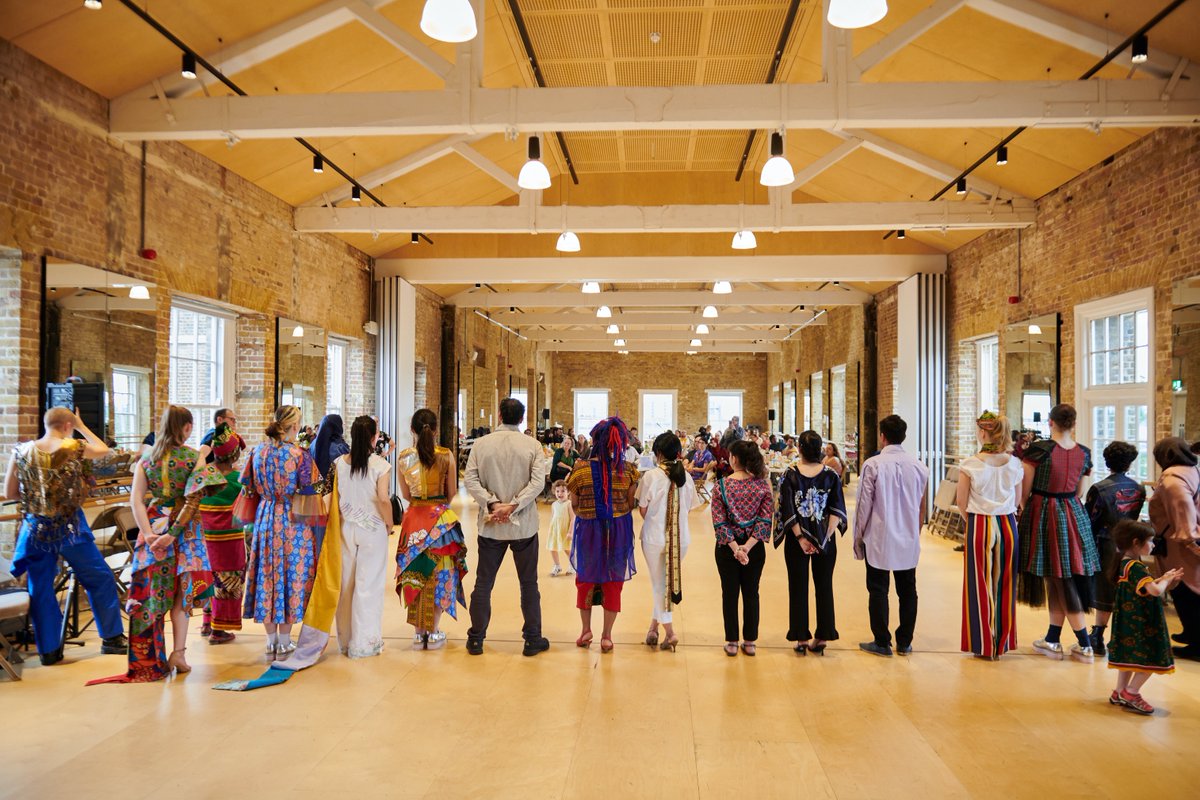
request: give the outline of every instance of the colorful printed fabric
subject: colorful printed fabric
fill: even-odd
[[[51,453],[40,450],[35,441],[23,442],[16,447],[14,457],[15,466],[20,486],[19,507],[24,514],[60,520],[72,520],[88,496],[91,483],[91,470],[89,462],[84,458],[84,444],[80,439],[64,439],[58,449]]]
[[[794,466],[786,470],[779,487],[779,522],[773,538],[773,543],[776,548],[782,543],[795,525],[800,525],[800,534],[823,552],[830,542],[829,521],[831,516],[838,518],[838,531],[844,534],[848,526],[848,520],[841,477],[829,467],[823,468],[815,477],[806,476]]]
[[[1089,518],[1094,538],[1099,539],[1108,538],[1111,528],[1122,519],[1137,520],[1146,501],[1146,492],[1138,482],[1124,474],[1113,474],[1089,487],[1084,506]]]
[[[1139,559],[1122,558],[1116,592],[1116,600],[1111,625],[1111,641],[1108,647],[1108,667],[1114,669],[1159,674],[1168,674],[1174,671],[1174,662],[1162,598],[1146,594],[1145,587],[1154,580],[1148,569]]]
[[[568,490],[579,499],[575,510],[577,518],[592,519],[597,518],[596,503],[598,493],[591,466],[592,460],[582,460],[577,462],[567,482]],[[629,490],[637,485],[640,475],[635,465],[626,463],[620,473],[611,476],[611,514],[615,517],[628,514],[632,511],[634,503]]]
[[[1094,575],[1101,567],[1092,534],[1090,521],[1076,494],[1080,481],[1092,471],[1091,451],[1082,445],[1064,450],[1051,440],[1041,440],[1031,444],[1024,455],[1024,461],[1035,466],[1032,494],[1020,518],[1020,563],[1022,571],[1034,576],[1061,578]]]
[[[204,538],[215,579],[215,592],[211,602],[212,626],[214,630],[235,631],[242,629],[242,607],[246,561],[246,543],[243,528],[234,518],[232,508],[242,487],[235,470],[225,475],[226,482],[219,492],[201,500],[199,507]]]
[[[634,538],[632,514],[627,513],[608,520],[589,519],[581,515],[576,517],[570,555],[571,564],[576,574],[576,582],[578,586],[593,585],[627,581],[637,573],[634,552]]]
[[[711,512],[718,545],[727,545],[734,540],[743,545],[751,536],[763,543],[770,542],[774,515],[774,506],[772,490],[769,482],[762,478],[735,480],[720,478],[712,498]]]
[[[434,611],[441,610],[457,620],[456,609],[458,604],[466,605],[462,581],[467,571],[465,540],[457,517],[448,505],[415,500],[406,511],[402,524],[400,544],[397,550],[396,591],[408,610],[408,623],[421,630],[430,631],[435,630]]]
[[[246,571],[243,616],[261,623],[294,624],[302,620],[315,578],[319,543],[325,532],[324,508],[317,488],[320,478],[316,465],[308,451],[290,443],[269,441],[253,448],[242,475],[243,494],[259,497],[253,525],[253,537]]]
[[[966,526],[961,650],[979,656],[995,658],[1017,647],[1016,630],[1016,598],[1015,589],[1017,558],[1017,523],[1015,515],[998,516],[969,513]]]

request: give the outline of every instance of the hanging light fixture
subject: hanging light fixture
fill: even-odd
[[[419,233],[414,232],[410,234],[410,244],[419,244],[420,235]]]
[[[594,281],[585,281],[582,285],[582,293],[587,294],[598,294],[601,292],[601,288],[598,282]]]
[[[845,29],[855,29],[869,26],[878,22],[886,16],[888,9],[886,0],[830,0],[827,20],[833,26]]]
[[[712,290],[714,294],[730,294],[732,290],[731,282],[722,280],[715,282]]]
[[[1139,64],[1144,63],[1148,60],[1148,37],[1144,34],[1140,34],[1134,38],[1131,44],[1131,62]]]
[[[298,338],[303,338],[305,332],[302,325],[296,325],[292,332],[293,337]]]
[[[956,182],[956,195],[963,196],[967,194],[967,182],[965,177],[959,177]]]
[[[469,0],[426,0],[420,23],[421,30],[431,38],[442,42],[457,43],[471,41],[477,34],[477,25],[474,11]]]
[[[144,300],[148,300],[150,296],[147,285],[132,285],[128,294],[130,299]]]
[[[197,78],[196,70],[197,64],[195,54],[188,52],[182,53],[181,72],[182,77],[189,80],[193,80]]]
[[[697,338],[693,338],[688,345],[691,347],[698,347],[702,346],[702,341]]]
[[[547,168],[541,160],[540,138],[532,134],[528,140],[527,150],[528,160],[523,166],[518,177],[518,184],[520,188],[531,190],[541,190],[549,188],[551,184],[551,179]]]
[[[597,309],[596,314],[597,318],[611,318],[612,314],[611,309],[606,305],[602,305]]]
[[[615,324],[610,324],[606,329],[606,334],[615,334],[619,333],[619,326]]]
[[[351,200],[357,203],[361,202],[361,190],[357,185],[352,188]]]
[[[566,230],[561,233],[556,243],[556,250],[560,252],[580,252],[580,243],[576,234],[572,231]]]
[[[702,335],[710,333],[709,326],[703,323],[696,326],[695,332]]]
[[[1008,153],[1007,146],[1002,145],[997,148],[996,155],[996,165],[1006,165],[1008,162]]]
[[[1035,324],[1030,324],[1028,327],[1028,333],[1034,335],[1039,335],[1043,332],[1040,326]]]
[[[784,155],[783,135],[777,131],[771,134],[770,143],[770,157],[764,166],[760,175],[760,183],[765,186],[772,187],[788,186],[793,183],[795,179],[792,167]]]
[[[620,350],[619,349],[618,354],[623,355],[628,355],[630,351],[628,350]]]
[[[734,234],[731,245],[734,250],[750,250],[756,248],[756,237],[753,231],[746,229],[741,229]]]
[[[315,174],[321,174],[324,172],[323,165],[323,158],[319,155],[313,155],[313,165],[312,169]]]
[[[712,305],[709,305],[704,307],[702,314],[703,318],[710,319],[718,318],[719,315],[716,307]]]
[[[101,10],[103,6],[102,0],[84,0],[83,4],[84,8],[91,10]]]
[[[899,230],[897,233],[897,239],[902,240],[906,239],[906,231],[904,230]]]
[[[626,343],[625,339],[619,338],[614,340],[614,346],[621,347],[625,347]]]
[[[697,353],[697,351],[693,350],[688,350],[687,352],[686,350],[686,355],[690,356],[698,354]]]

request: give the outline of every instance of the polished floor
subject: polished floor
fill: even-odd
[[[573,647],[579,624],[571,578],[542,579],[541,592],[550,652],[531,659],[520,656],[520,617],[512,562],[506,563],[494,594],[495,614],[485,656],[469,657],[464,650],[465,611],[444,626],[452,639],[442,652],[412,652],[402,608],[389,597],[385,615],[386,653],[358,662],[334,654],[282,686],[246,693],[212,691],[217,681],[255,676],[263,670],[261,629],[251,625],[234,643],[213,648],[194,635],[188,653],[194,672],[156,684],[83,687],[86,680],[122,671],[124,658],[99,655],[96,640],[68,651],[66,663],[48,669],[27,660],[21,684],[0,679],[0,797],[43,798],[509,797],[520,798],[922,797],[1185,798],[1200,792],[1200,664],[1185,661],[1174,676],[1152,678],[1143,693],[1160,711],[1146,719],[1107,704],[1114,674],[1101,663],[1052,662],[1032,653],[1028,643],[1044,632],[1045,614],[1021,608],[1018,652],[993,664],[959,654],[961,556],[948,541],[926,536],[919,577],[920,611],[913,658],[881,659],[856,650],[868,636],[863,567],[844,545],[835,577],[840,637],[824,657],[797,658],[786,641],[786,572],[780,551],[770,552],[762,584],[763,629],[757,658],[724,656],[718,585],[707,507],[692,514],[693,547],[684,564],[684,601],[675,614],[683,643],[676,653],[652,651],[640,643],[649,620],[650,590],[644,573],[627,585],[613,654]],[[473,504],[459,500],[469,540],[474,537]]]

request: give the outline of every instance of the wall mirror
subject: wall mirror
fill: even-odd
[[[43,308],[45,317],[42,329],[42,364],[43,404],[77,406],[86,425],[121,451],[137,451],[155,423],[152,417],[152,388],[156,382],[156,364],[158,289],[152,284],[103,269],[56,258],[45,259]]]
[[[1184,437],[1189,441],[1200,439],[1200,277],[1176,285],[1173,293],[1171,383],[1172,396],[1171,435]]]
[[[1014,426],[1027,430],[1037,431],[1042,436],[1049,436],[1049,411],[1058,402],[1060,381],[1059,358],[1060,333],[1058,313],[1053,313],[1036,317],[1006,326],[1004,334],[1005,374],[1005,413]]]
[[[276,371],[276,405],[293,405],[301,410],[303,425],[317,426],[326,412],[326,366],[327,346],[326,333],[324,329],[280,316],[277,320]]]

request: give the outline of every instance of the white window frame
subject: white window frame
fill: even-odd
[[[523,425],[522,430],[531,427],[529,423],[531,417],[531,413],[528,402],[528,393],[527,389],[512,389],[509,393],[509,397],[519,400],[525,409],[525,415],[522,421]]]
[[[1154,289],[1148,287],[1115,296],[1077,305],[1074,310],[1075,340],[1075,392],[1077,412],[1077,440],[1090,447],[1093,440],[1092,422],[1093,412],[1097,406],[1116,405],[1120,421],[1122,407],[1130,405],[1145,405],[1147,409],[1148,432],[1147,447],[1153,446],[1155,439],[1155,419],[1156,355]],[[1093,386],[1089,385],[1091,373],[1089,359],[1090,322],[1094,320],[1141,309],[1147,310],[1147,382]],[[1153,459],[1148,457],[1147,478],[1154,478],[1158,472]],[[1101,453],[1093,453],[1093,463],[1103,465]]]
[[[726,415],[725,420],[715,421],[709,417],[712,396],[732,397],[737,396],[739,403],[739,421],[743,428],[745,427],[744,411],[744,389],[708,389],[706,393],[706,414],[707,422],[711,427],[712,431],[716,433],[726,430],[732,415]]]
[[[220,329],[221,342],[218,347],[220,362],[218,372],[220,383],[215,405],[188,405],[176,402],[172,394],[174,387],[169,384],[168,389],[169,402],[187,407],[193,412],[193,434],[188,443],[197,447],[200,440],[212,423],[213,413],[220,408],[235,408],[236,386],[235,378],[236,356],[236,314],[224,308],[179,297],[172,297],[170,313],[179,310],[214,317],[221,322]],[[203,409],[204,413],[197,415],[196,409]],[[169,352],[173,346],[169,336]]]
[[[326,414],[337,414],[344,417],[346,412],[347,392],[348,361],[351,343],[349,339],[331,336],[327,338],[326,357]],[[337,403],[333,403],[332,388],[330,378],[333,374],[333,354],[336,349],[341,349],[340,386],[340,396]]]
[[[810,374],[810,413],[813,418],[813,425],[811,429],[815,431],[825,439],[828,435],[828,429],[829,409],[825,408],[825,402],[827,394],[824,378],[825,374],[824,369]]]
[[[638,389],[638,433],[644,438],[650,438],[644,412],[644,395],[669,395],[671,399],[671,415],[669,424],[666,430],[673,431],[678,430],[678,389]]]
[[[795,436],[800,432],[797,428],[797,387],[795,379],[784,382],[783,407],[782,419],[779,420],[781,433]]]
[[[465,436],[468,429],[467,424],[467,417],[468,413],[467,406],[467,389],[459,388],[458,393],[456,416],[458,429],[461,436]]]
[[[982,414],[985,410],[996,414],[1000,414],[999,402],[1000,391],[999,380],[999,334],[992,334],[974,340],[976,363],[976,414]],[[994,348],[995,359],[992,363],[991,375],[994,381],[994,393],[985,399],[985,372],[984,368],[986,351],[989,347]],[[992,401],[990,405],[987,401]]]
[[[587,388],[581,387],[572,390],[573,397],[572,410],[573,426],[576,436],[582,435],[588,436],[592,426],[587,426],[586,429],[579,423],[578,402],[580,394],[603,394],[605,399],[605,415],[600,419],[605,419],[609,414],[610,389],[597,387]]]
[[[112,435],[120,447],[133,450],[139,449],[142,440],[148,432],[155,429],[155,422],[152,418],[153,397],[151,376],[153,370],[143,367],[113,363],[110,367],[110,406],[112,421]],[[134,432],[139,431],[134,442],[122,442],[117,436],[115,393],[115,374],[118,372],[136,375],[142,383],[136,400],[137,408],[137,424]]]

